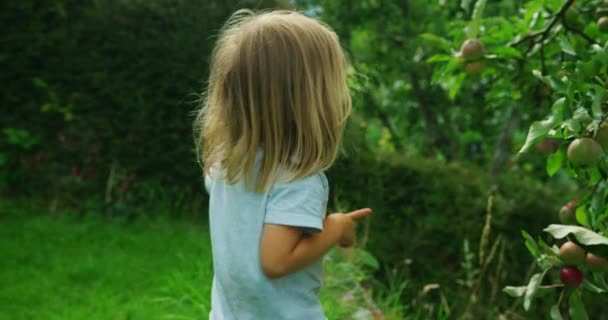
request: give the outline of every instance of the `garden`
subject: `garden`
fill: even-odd
[[[608,319],[608,0],[162,0],[7,0],[0,2],[1,42],[0,193],[0,319],[208,319],[213,269],[209,229],[208,198],[195,152],[193,124],[209,74],[210,58],[223,23],[238,9],[267,10],[295,10],[319,19],[334,29],[349,60],[348,78],[353,108],[344,133],[343,151],[327,173],[330,189],[328,212],[345,212],[364,207],[372,208],[375,214],[357,224],[357,239],[353,248],[333,248],[325,257],[321,300],[328,319]]]

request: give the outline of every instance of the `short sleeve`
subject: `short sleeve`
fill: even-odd
[[[309,232],[317,232],[323,230],[323,220],[325,219],[328,194],[328,186],[326,178],[323,172],[312,176],[277,185],[270,190],[268,201],[266,207],[265,223],[283,225],[303,228]]]

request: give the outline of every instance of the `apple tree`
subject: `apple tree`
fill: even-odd
[[[525,244],[536,261],[539,271],[531,276],[527,285],[505,287],[504,292],[514,297],[522,297],[524,310],[529,310],[534,300],[552,291],[557,293],[550,296],[557,297],[548,311],[551,319],[562,319],[568,316],[573,319],[587,319],[594,316],[586,310],[583,296],[597,295],[608,301],[608,285],[605,278],[608,268],[608,207],[605,202],[608,194],[608,33],[608,1],[586,0],[538,0],[524,2],[515,16],[490,16],[486,11],[487,1],[481,0],[474,2],[464,0],[461,5],[472,8],[471,20],[461,22],[462,28],[452,34],[453,41],[433,35],[428,37],[436,41],[452,41],[451,51],[434,55],[427,61],[437,64],[434,80],[457,95],[461,86],[468,82],[488,83],[486,97],[497,105],[508,106],[513,114],[523,114],[522,108],[535,108],[536,112],[528,112],[538,120],[531,123],[527,136],[511,165],[516,165],[532,148],[547,154],[546,170],[551,177],[562,170],[588,190],[583,198],[566,203],[556,216],[556,224],[551,224],[543,230],[549,238],[535,239],[523,230]]]

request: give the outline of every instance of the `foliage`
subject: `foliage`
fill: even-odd
[[[5,111],[0,119],[0,192],[50,198],[52,212],[61,205],[85,210],[102,205],[106,214],[135,220],[165,209],[155,207],[159,199],[172,212],[204,212],[205,201],[196,198],[203,193],[199,169],[192,154],[191,113],[200,99],[215,34],[230,13],[241,7],[290,7],[292,3],[310,15],[318,15],[336,30],[353,63],[351,82],[355,112],[346,140],[348,153],[330,172],[335,209],[369,205],[378,213],[363,230],[363,242],[382,262],[376,276],[388,287],[401,288],[403,278],[414,279],[387,299],[419,306],[420,318],[461,314],[481,318],[514,311],[506,302],[492,294],[485,296],[475,289],[478,282],[487,293],[500,284],[531,280],[527,287],[507,289],[532,309],[556,317],[570,303],[574,314],[582,314],[581,299],[591,309],[602,302],[589,293],[602,294],[601,277],[585,283],[585,291],[547,306],[546,301],[559,299],[558,287],[545,288],[547,282],[557,279],[555,271],[560,265],[547,248],[561,242],[540,231],[555,220],[560,204],[581,195],[569,184],[573,177],[586,192],[575,213],[579,224],[595,234],[553,226],[548,231],[561,233],[593,252],[603,253],[608,213],[604,200],[608,194],[606,157],[594,168],[576,168],[568,158],[568,144],[577,137],[597,138],[606,114],[607,33],[602,33],[595,20],[608,12],[600,0],[405,1],[401,0],[195,1],[190,0],[28,1],[7,0],[0,3],[0,20],[6,28],[0,37],[3,47],[0,101]],[[532,233],[524,241],[542,270],[525,278],[527,263],[520,240],[520,228]],[[485,49],[483,56],[463,57],[457,53],[468,38],[479,38]],[[546,158],[540,145],[548,137],[560,147]],[[497,242],[502,253],[490,264],[488,256]],[[490,197],[494,200],[491,219],[487,208]],[[492,303],[495,309],[472,310]],[[499,257],[510,264],[501,266]]]
[[[532,94],[536,80],[523,88],[526,92],[512,91],[511,83],[501,79],[498,71],[493,78],[476,81],[480,75],[468,75],[463,72],[442,76],[440,68],[433,61],[451,58],[466,36],[461,32],[466,25],[463,20],[471,17],[474,1],[373,1],[320,1],[301,1],[310,6],[318,6],[320,16],[336,29],[350,55],[355,72],[352,82],[355,89],[355,108],[364,115],[370,140],[375,144],[382,143],[383,131],[388,130],[390,149],[409,156],[420,155],[464,162],[473,162],[485,168],[497,161],[496,170],[501,172],[507,169],[506,164],[513,147],[512,138],[517,143],[521,137],[515,135],[521,121],[537,114],[536,100],[518,101],[519,96]],[[514,14],[522,1],[494,1],[486,5],[486,10],[504,15]],[[487,92],[494,80],[504,83],[503,92]],[[519,104],[523,104],[517,117],[512,120],[510,109]],[[502,156],[494,160],[497,152]],[[485,24],[479,29],[485,32]],[[447,34],[450,38],[438,36]],[[500,99],[490,98],[500,95]]]
[[[308,1],[321,7],[321,15],[337,25],[346,47],[350,49],[356,70],[365,76],[357,82],[362,92],[359,107],[368,116],[378,117],[382,126],[390,131],[396,150],[411,154],[401,143],[405,138],[439,152],[440,159],[456,159],[463,149],[454,138],[475,137],[475,149],[465,149],[465,160],[487,165],[493,174],[505,172],[509,167],[535,171],[537,176],[545,174],[535,165],[529,166],[530,159],[525,153],[535,147],[547,137],[560,141],[558,150],[548,157],[546,171],[550,174],[571,175],[591,190],[578,207],[576,215],[579,224],[595,232],[593,246],[572,231],[570,237],[587,250],[604,256],[603,240],[606,232],[605,183],[607,168],[604,156],[597,166],[582,168],[576,164],[596,163],[594,155],[566,149],[575,138],[590,137],[601,143],[600,130],[606,117],[606,75],[608,59],[605,43],[608,37],[598,26],[597,19],[608,14],[606,2],[593,0],[477,1],[440,1],[436,4],[408,1],[388,1],[382,3],[370,0],[357,2],[335,1]],[[440,194],[428,186],[443,173],[439,164],[424,178],[388,166],[391,175],[374,184],[374,190],[390,190],[390,194],[407,193],[413,201],[432,197],[424,194]],[[417,218],[401,224],[392,219],[390,229],[400,236],[420,230],[420,212],[433,211],[433,207],[426,205],[410,212]],[[560,266],[542,260],[540,264],[543,270],[532,277],[525,293],[524,305],[527,310],[550,267]],[[575,318],[584,315],[579,294],[564,291],[571,299],[561,299],[549,313],[556,317],[562,302],[570,304],[570,314]],[[468,39],[479,39],[485,48],[483,55],[470,58],[464,55],[460,45]],[[447,196],[456,208],[471,208],[472,203],[460,203],[465,196],[450,193],[450,186],[442,185]],[[424,186],[409,191],[403,183],[391,185],[395,177],[426,182]],[[451,180],[466,189],[475,184],[473,179],[459,179],[457,173],[449,172]],[[509,171],[510,177],[496,178],[493,182],[501,190],[509,190],[507,180],[514,178],[514,171]],[[540,230],[547,220],[539,219],[536,223],[527,218],[525,230]],[[446,236],[463,230],[448,230],[455,222],[446,222],[443,229],[433,233],[435,237],[447,228]],[[446,252],[446,245],[431,241],[431,252]],[[517,132],[521,124],[531,124],[527,138]],[[523,146],[514,162],[510,159],[516,145]],[[484,196],[479,192],[470,194],[479,203]],[[433,23],[423,23],[419,17],[432,17]],[[479,221],[474,218],[468,219],[460,212],[457,216],[465,221]],[[391,244],[392,251],[404,255],[403,251]],[[513,263],[512,268],[523,270],[523,264]],[[430,233],[413,239],[432,239]],[[517,222],[507,220],[508,227],[517,227]],[[483,150],[476,160],[473,150]],[[544,121],[529,122],[544,116]],[[538,198],[555,203],[545,196]],[[421,114],[408,112],[409,107]],[[439,219],[435,214],[427,219]],[[597,150],[597,146],[584,147]]]
[[[599,138],[600,129],[608,114],[605,109],[607,90],[606,72],[608,68],[607,35],[600,33],[595,15],[606,15],[606,3],[599,1],[528,1],[518,13],[509,19],[503,16],[475,15],[470,22],[460,21],[469,28],[478,28],[480,22],[486,30],[478,36],[489,47],[488,52],[482,59],[488,66],[483,72],[481,81],[491,81],[486,98],[499,104],[504,104],[505,96],[493,93],[505,93],[507,85],[516,90],[515,99],[524,102],[539,98],[525,92],[525,87],[538,80],[545,89],[544,99],[552,102],[541,109],[548,113],[545,119],[532,124],[525,142],[519,153],[520,157],[547,136],[561,141],[561,147],[547,159],[547,171],[550,175],[555,174],[561,166],[572,176],[591,189],[578,206],[576,216],[578,223],[587,228],[553,225],[546,229],[555,239],[569,237],[586,250],[603,257],[608,257],[608,241],[606,237],[608,210],[605,204],[605,180],[608,174],[604,155],[598,160],[593,152],[601,152],[601,146],[592,140],[585,140],[586,146],[580,147],[582,137]],[[541,271],[530,278],[529,284],[516,293],[510,288],[506,291],[515,296],[524,296],[524,309],[529,310],[546,276],[555,269],[564,265],[552,248],[541,239],[537,242],[526,234],[527,247],[536,259]],[[555,319],[561,319],[564,307],[568,304],[570,316],[574,319],[588,319],[581,298],[581,289],[598,294],[605,293],[607,289],[603,275],[597,274],[593,283],[576,290],[555,283],[547,287],[561,290],[560,297],[548,313]],[[434,73],[439,83],[452,83],[466,74],[462,67],[470,63],[446,53],[433,56],[429,61],[443,64]],[[483,6],[486,1],[478,0],[477,8]],[[525,226],[527,230],[542,229],[538,227]]]
[[[350,145],[347,153],[329,173],[329,178],[332,183],[333,205],[337,209],[370,206],[376,211],[363,231],[362,241],[367,249],[379,258],[384,268],[397,270],[411,281],[408,289],[400,298],[407,304],[422,304],[418,295],[425,285],[435,283],[441,286],[441,293],[450,298],[449,306],[454,314],[463,313],[471,286],[459,284],[459,279],[466,278],[467,268],[461,264],[465,257],[462,252],[462,243],[467,241],[475,253],[474,269],[480,268],[478,251],[484,246],[491,246],[498,238],[509,239],[519,239],[521,229],[539,230],[556,217],[562,195],[577,192],[572,186],[559,184],[549,190],[544,184],[521,174],[506,175],[495,178],[471,165],[452,163],[447,165],[440,161],[409,158],[394,156],[390,158],[374,156],[374,151],[362,146]],[[503,260],[509,261],[509,268],[526,269],[529,265],[526,250],[519,242],[504,242]],[[484,285],[486,291],[491,291],[491,286],[500,286],[513,281],[523,281],[524,275],[503,270],[495,277],[484,279],[496,283]],[[481,235],[484,229],[489,195],[493,195],[492,218],[489,222],[492,231],[483,245]],[[503,298],[479,295],[478,299],[488,299],[485,304],[508,309],[509,302]],[[349,131],[350,140],[357,140],[350,135],[363,134],[357,127]],[[497,266],[497,256],[492,264],[492,273]],[[387,276],[380,271],[377,276],[381,279]],[[485,248],[486,256],[490,250]]]
[[[200,170],[194,161],[192,133],[192,112],[199,102],[215,34],[230,14],[240,7],[263,8],[281,5],[272,1],[180,1],[157,0],[146,1],[124,0],[95,1],[91,0],[30,1],[8,0],[0,3],[0,20],[5,28],[0,38],[4,48],[0,58],[3,69],[0,80],[4,84],[0,100],[4,112],[0,122],[0,130],[19,130],[26,133],[38,143],[26,150],[3,152],[17,148],[12,140],[0,139],[0,170],[9,193],[24,193],[52,196],[67,194],[85,195],[94,193],[115,203],[119,196],[145,181],[166,186],[180,186],[180,193],[201,193]],[[114,194],[111,198],[106,195],[107,188]]]

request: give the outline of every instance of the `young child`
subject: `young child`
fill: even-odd
[[[326,319],[317,295],[321,284],[323,255],[336,245],[352,246],[355,235],[355,221],[372,213],[370,209],[362,209],[350,213],[325,215],[329,185],[323,171],[331,166],[339,152],[342,133],[351,105],[346,75],[347,64],[336,34],[320,21],[295,12],[280,11],[258,14],[239,10],[224,26],[213,54],[209,82],[203,105],[195,123],[197,148],[205,173],[205,185],[210,195],[210,225],[214,267],[210,320],[278,320],[283,319],[316,320]]]

